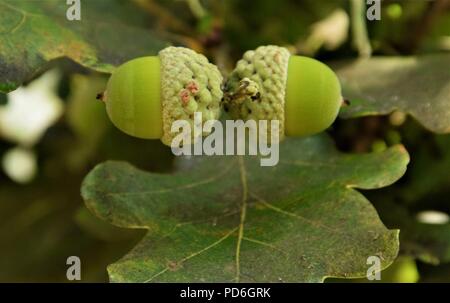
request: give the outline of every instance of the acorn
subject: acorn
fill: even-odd
[[[270,45],[259,47],[255,50],[247,51],[231,74],[225,86],[225,95],[224,108],[233,119],[279,121],[279,139],[282,140],[286,136],[309,136],[320,132],[328,128],[336,118],[343,100],[339,81],[335,73],[326,65],[321,62],[311,58],[293,55],[284,47]],[[270,126],[268,126],[267,133],[270,142]]]
[[[99,97],[105,102],[108,115],[113,124],[122,131],[132,136],[147,139],[160,139],[165,144],[170,146],[173,138],[180,132],[171,132],[172,123],[176,120],[187,120],[191,127],[192,143],[196,140],[194,136],[194,112],[202,112],[202,124],[209,120],[217,120],[220,116],[223,93],[221,87],[223,79],[216,66],[208,62],[206,57],[187,48],[179,47],[167,47],[159,52],[158,56],[141,57],[127,62],[117,68],[109,79],[106,91]],[[208,134],[201,131],[200,136]]]

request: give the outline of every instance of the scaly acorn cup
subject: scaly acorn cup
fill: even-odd
[[[255,50],[247,51],[230,76],[225,88],[224,109],[229,112],[233,119],[252,120],[280,120],[279,139],[282,140],[286,136],[308,136],[322,131],[329,127],[337,117],[342,101],[340,84],[336,75],[328,66],[316,60],[305,57],[291,55],[286,48],[271,45],[259,47]],[[267,134],[270,142],[270,125],[268,125]]]
[[[126,62],[115,70],[108,82],[106,92],[100,97],[106,104],[106,108],[109,118],[117,128],[132,136],[148,139],[160,139],[165,144],[170,146],[173,138],[179,133],[171,133],[172,123],[176,120],[187,120],[191,127],[192,142],[194,142],[194,112],[202,112],[202,122],[219,118],[221,110],[220,104],[223,94],[221,87],[223,79],[217,67],[209,62],[204,56],[186,48],[180,47],[167,47],[159,52],[158,56],[152,56],[139,58]]]

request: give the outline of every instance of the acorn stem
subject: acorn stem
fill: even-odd
[[[349,102],[351,101],[345,98],[342,98],[341,107],[345,107],[350,105],[351,103]]]
[[[100,102],[104,102],[106,101],[105,98],[106,100],[105,96],[105,92],[100,92],[102,93],[98,93],[96,97],[96,99],[102,101]]]

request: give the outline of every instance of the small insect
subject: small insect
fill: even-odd
[[[257,83],[248,78],[243,78],[239,83],[238,87],[234,93],[225,93],[222,101],[223,105],[225,111],[228,111],[228,105],[232,104],[235,105],[239,105],[250,99],[253,101],[260,100],[261,95],[259,91],[259,87]]]
[[[101,101],[104,102],[105,100],[105,94],[103,91],[102,93],[98,93],[96,97],[96,99]]]

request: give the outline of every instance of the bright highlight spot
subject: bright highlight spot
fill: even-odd
[[[397,19],[401,17],[403,12],[402,7],[400,4],[396,3],[394,4],[390,4],[387,8],[387,12],[388,16],[392,19]]]
[[[18,147],[16,147],[6,152],[3,157],[2,162],[3,169],[6,175],[14,181],[18,183],[24,184],[29,182],[33,179],[36,174],[37,170],[36,157],[32,151]]]
[[[51,125],[56,122],[63,112],[63,104],[56,92],[56,87],[60,77],[58,71],[52,70],[37,79],[27,86],[21,87],[7,95],[8,101],[6,105],[0,107],[0,135],[6,139],[24,146],[31,146],[37,142]]]
[[[446,213],[438,211],[428,210],[430,211],[423,211],[418,213],[416,218],[420,223],[433,224],[445,224],[449,222],[449,217]]]
[[[347,40],[350,21],[349,17],[345,11],[341,9],[338,9],[324,19],[311,25],[311,33],[304,45],[299,47],[306,53],[316,53],[323,45],[328,50],[333,50],[337,48]]]

